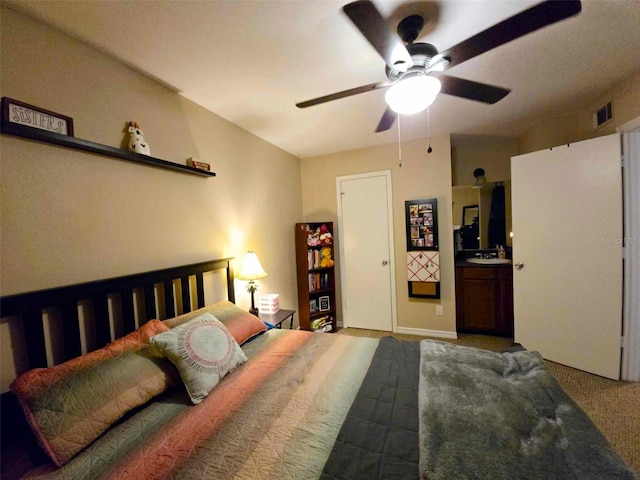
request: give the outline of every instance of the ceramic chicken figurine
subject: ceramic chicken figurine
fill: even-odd
[[[128,130],[130,137],[128,144],[128,149],[133,152],[146,155],[150,155],[150,149],[148,144],[145,139],[142,131],[136,122],[130,120]]]

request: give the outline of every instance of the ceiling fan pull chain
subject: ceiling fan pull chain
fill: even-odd
[[[402,165],[402,160],[401,139],[401,125],[400,127],[401,121],[401,115],[397,116],[398,136],[399,157],[399,166],[401,169]]]
[[[432,153],[433,150],[431,146],[430,139],[430,108],[427,109],[428,130],[428,148],[427,152],[428,154]]]

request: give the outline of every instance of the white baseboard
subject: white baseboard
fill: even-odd
[[[457,339],[457,332],[425,329],[412,328],[408,327],[397,327],[397,333],[421,336],[452,339]]]

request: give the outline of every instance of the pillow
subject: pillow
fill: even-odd
[[[267,328],[263,322],[256,316],[248,312],[241,309],[233,303],[228,301],[222,301],[217,303],[164,321],[171,329],[200,316],[204,313],[208,312],[225,325],[238,344],[242,345],[250,339],[264,332]]]
[[[246,356],[227,328],[209,312],[205,312],[200,316],[171,330],[157,335],[151,338],[151,343],[160,350],[174,363],[178,370],[189,395],[194,404],[200,403],[228,372],[247,361]]]
[[[149,337],[168,330],[167,326],[157,320],[152,320],[137,330],[109,344],[103,348],[52,367],[33,369],[21,375],[11,384],[10,389],[16,394],[39,444],[58,467],[63,465],[92,442],[127,412],[179,383],[175,368],[149,344]]]

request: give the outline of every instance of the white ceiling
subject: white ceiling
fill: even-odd
[[[200,105],[300,158],[397,142],[397,128],[378,134],[373,132],[386,106],[383,91],[371,92],[305,109],[295,108],[297,102],[386,79],[383,61],[340,9],[348,1],[176,1],[31,1],[5,2],[92,45],[157,80]],[[492,106],[441,94],[430,109],[431,135],[450,134],[516,137],[540,117],[562,114],[598,96],[612,84],[640,69],[640,0],[583,0],[581,14],[516,40],[447,70],[447,74],[513,89],[506,98]],[[430,20],[417,41],[428,41],[442,51],[538,2],[533,0],[409,2],[376,0],[377,7],[395,29],[399,20],[408,14],[421,13],[437,16],[437,21]],[[425,113],[402,117],[402,140],[427,137],[427,117]]]

